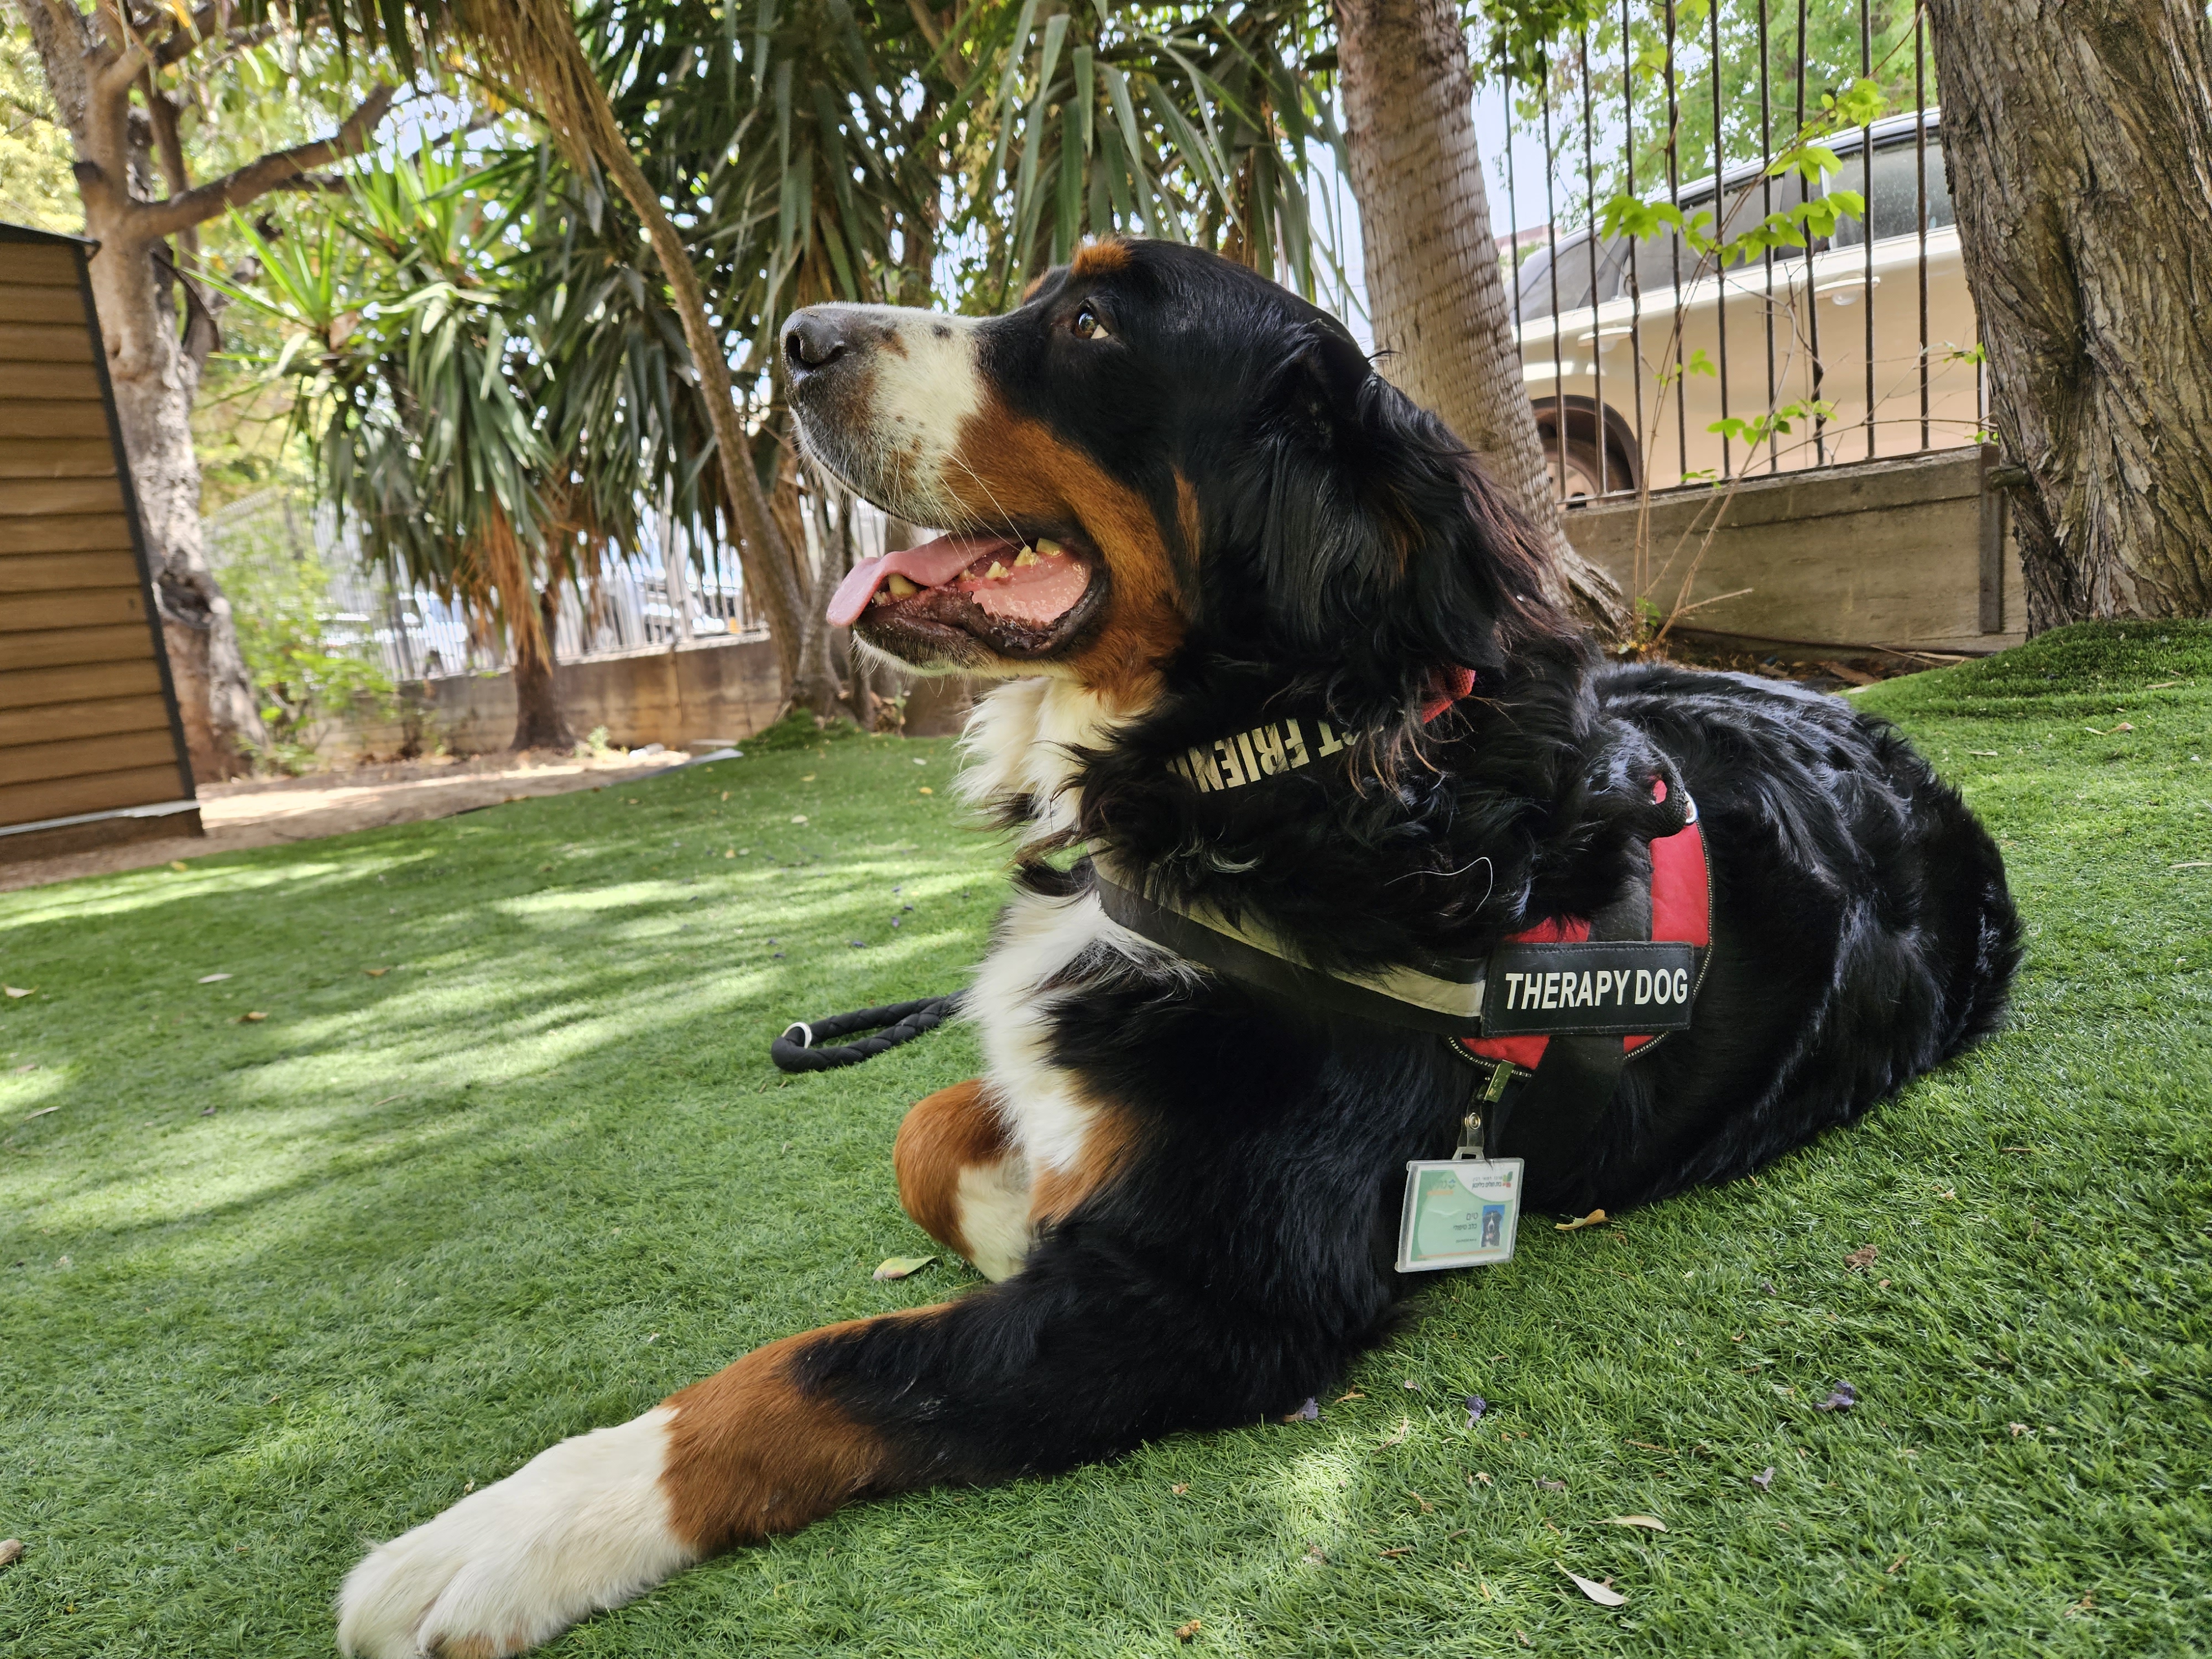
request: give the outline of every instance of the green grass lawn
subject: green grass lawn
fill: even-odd
[[[2030,939],[2010,1030],[1975,1055],[1756,1178],[1569,1234],[1535,1221],[1513,1263],[1425,1283],[1416,1322],[1324,1399],[1322,1420],[1174,1440],[1065,1480],[874,1504],[706,1567],[557,1643],[560,1656],[750,1655],[2181,1654],[2212,1641],[2212,626],[2072,629],[1991,662],[1887,684],[1859,699],[1904,722],[2002,837]],[[960,986],[999,900],[997,853],[951,801],[950,745],[851,737],[459,817],[0,896],[0,1533],[29,1547],[0,1577],[0,1655],[265,1658],[331,1651],[331,1596],[364,1544],[413,1525],[562,1436],[624,1419],[765,1340],[823,1322],[937,1299],[970,1281],[957,1263],[878,1285],[875,1262],[931,1249],[896,1206],[889,1151],[906,1104],[977,1069],[973,1035],[954,1027],[854,1071],[782,1082],[765,1048],[785,1020]],[[1613,1611],[1584,1599],[1567,1569],[1627,1595]],[[1812,1409],[1843,1381],[1863,1402],[1847,1413]]]

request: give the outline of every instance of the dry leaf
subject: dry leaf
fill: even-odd
[[[10,1565],[21,1558],[25,1552],[25,1546],[20,1539],[10,1538],[0,1541],[0,1566]]]
[[[921,787],[917,789],[919,793],[924,795],[933,795],[933,789],[928,787]]]
[[[21,1121],[28,1122],[58,1111],[62,1108],[58,1104],[41,1109],[28,1115]]]
[[[4,990],[5,995],[10,999],[19,999],[27,997],[34,994],[34,988],[21,988],[10,986],[0,986],[0,990]]]
[[[1763,1491],[1769,1489],[1777,1472],[1773,1466],[1768,1466],[1762,1473],[1750,1478],[1751,1484]]]
[[[1906,1563],[1907,1559],[1906,1554],[1899,1553],[1885,1571],[1886,1574],[1893,1575],[1899,1571]]]
[[[1870,1243],[1844,1257],[1844,1265],[1852,1271],[1863,1272],[1878,1258],[1878,1248]]]
[[[808,821],[806,815],[794,815],[790,818],[790,822],[794,824],[805,824]]]
[[[1299,1408],[1281,1419],[1283,1422],[1310,1421],[1318,1420],[1321,1413],[1316,1399],[1310,1397]]]
[[[208,984],[227,981],[234,975],[228,972],[216,972],[200,977],[197,982],[202,984]]]
[[[1492,1479],[1489,1473],[1477,1470],[1472,1477],[1473,1480],[1486,1487],[1491,1486],[1493,1483]]]
[[[1381,1442],[1382,1448],[1401,1444],[1407,1437],[1410,1429],[1410,1417],[1402,1417],[1399,1426]]]
[[[1409,1494],[1416,1502],[1424,1514],[1433,1513],[1435,1506],[1419,1493],[1409,1490]]]
[[[874,1269],[872,1278],[879,1281],[899,1280],[910,1276],[933,1262],[937,1258],[933,1255],[917,1257],[888,1257]]]
[[[189,866],[182,860],[172,860],[169,866],[173,871],[180,872],[185,872]]]
[[[1539,1481],[1540,1488],[1564,1492],[1567,1490],[1567,1484],[1563,1480],[1543,1479]]]
[[[1172,1494],[1178,1496],[1184,1495],[1188,1491],[1188,1483],[1178,1483],[1171,1486],[1170,1490]]]
[[[1660,1532],[1670,1530],[1663,1522],[1656,1517],[1644,1515],[1626,1515],[1603,1518],[1601,1523],[1644,1528]]]
[[[1574,1221],[1554,1224],[1556,1231],[1571,1231],[1604,1224],[1608,1218],[1605,1211],[1601,1207]]]
[[[261,1023],[265,1021],[269,1016],[264,1011],[250,1011],[240,1015],[236,1023]]]
[[[805,775],[800,781],[804,782],[811,782],[817,781],[817,775]]]
[[[2019,1422],[2011,1422],[2007,1425],[2011,1435],[2014,1439],[2025,1436],[2033,1437],[2035,1431],[2028,1425]]]
[[[1412,1553],[1412,1547],[1400,1547],[1378,1552],[1382,1559],[1395,1559]]]
[[[392,970],[388,968],[379,968],[362,970],[367,977],[380,978],[384,976]]]
[[[1627,1598],[1622,1594],[1612,1589],[1609,1583],[1589,1580],[1570,1571],[1566,1574],[1585,1596],[1596,1604],[1608,1607],[1624,1606]]]
[[[2112,729],[2114,732],[2131,732],[2136,729],[2130,722],[2122,722]]]
[[[1316,1544],[1309,1547],[1304,1558],[1307,1563],[1317,1565],[1326,1565],[1329,1564],[1329,1559],[1322,1546]]]
[[[1176,1629],[1175,1635],[1179,1643],[1188,1644],[1197,1637],[1203,1628],[1202,1620],[1195,1618]]]
[[[1401,1382],[1404,1389],[1410,1391],[1420,1391],[1422,1384],[1417,1380],[1409,1378]]]
[[[1365,1398],[1364,1394],[1357,1389],[1352,1389],[1339,1397],[1335,1403],[1342,1403],[1349,1401]]]
[[[2000,751],[1993,750],[1968,750],[1970,755],[1980,757],[1998,757]]]

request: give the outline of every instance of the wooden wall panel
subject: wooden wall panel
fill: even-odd
[[[141,695],[21,710],[0,710],[0,747],[99,737],[115,733],[168,729],[166,701],[158,695]]]
[[[91,776],[0,787],[0,824],[14,824],[179,799],[178,769],[172,763]]]
[[[164,724],[162,730],[0,748],[0,787],[69,778],[83,778],[164,767],[168,770],[167,792],[154,799],[176,799],[173,739]]]
[[[64,515],[17,519],[0,519],[0,556],[35,554],[118,551],[130,556],[135,551],[130,524],[120,512],[102,515]]]
[[[121,548],[85,552],[0,556],[0,595],[96,588],[127,588],[137,591],[139,580],[136,562],[128,546]],[[0,554],[8,554],[7,531],[0,529]]]
[[[10,400],[0,393],[0,437],[107,437],[106,411],[96,396],[82,401],[53,399]],[[4,375],[8,366],[0,364],[0,375]]]
[[[21,709],[52,704],[148,694],[159,694],[161,689],[161,676],[149,652],[144,659],[134,663],[78,665],[0,672],[0,708]]]
[[[105,436],[95,437],[0,438],[0,480],[114,477],[115,464],[112,444]]]
[[[0,359],[19,362],[88,363],[94,361],[89,337],[81,322],[72,325],[0,322]]]
[[[0,323],[61,325],[82,331],[82,308],[81,294],[72,288],[20,286],[13,283],[0,281]]]
[[[118,513],[124,506],[120,484],[111,471],[106,477],[39,478],[14,480],[0,489],[0,538],[7,534],[6,521],[13,519],[52,516],[70,516]]]
[[[10,285],[25,287],[52,286],[78,289],[79,281],[75,256],[69,246],[10,244],[9,249],[7,277]]]
[[[130,662],[147,659],[150,653],[150,635],[143,621],[135,623],[112,626],[56,629],[0,635],[0,672],[81,664]]]
[[[99,402],[100,394],[96,367],[87,365],[0,362],[0,400],[73,401],[82,400]],[[103,436],[106,433],[103,412],[99,428]]]
[[[55,629],[70,629],[134,623],[145,634],[144,599],[136,586],[130,587],[66,589],[58,592],[13,595],[0,608],[0,663],[7,660],[6,634]]]

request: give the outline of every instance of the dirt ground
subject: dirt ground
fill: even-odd
[[[653,771],[690,758],[684,752],[615,753],[601,757],[504,754],[379,763],[331,769],[295,778],[250,780],[203,787],[198,791],[205,836],[166,837],[46,859],[0,864],[0,892],[84,876],[145,867],[224,852],[322,837],[365,829],[438,817],[518,799],[592,787],[614,778]]]

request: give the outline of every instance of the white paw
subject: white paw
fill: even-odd
[[[697,1553],[675,1534],[660,1483],[671,1410],[660,1407],[627,1424],[568,1439],[547,1449],[512,1476],[471,1495],[429,1522],[374,1549],[349,1576],[338,1596],[340,1651],[360,1659],[501,1659],[538,1645],[593,1612],[620,1605],[695,1561]]]

